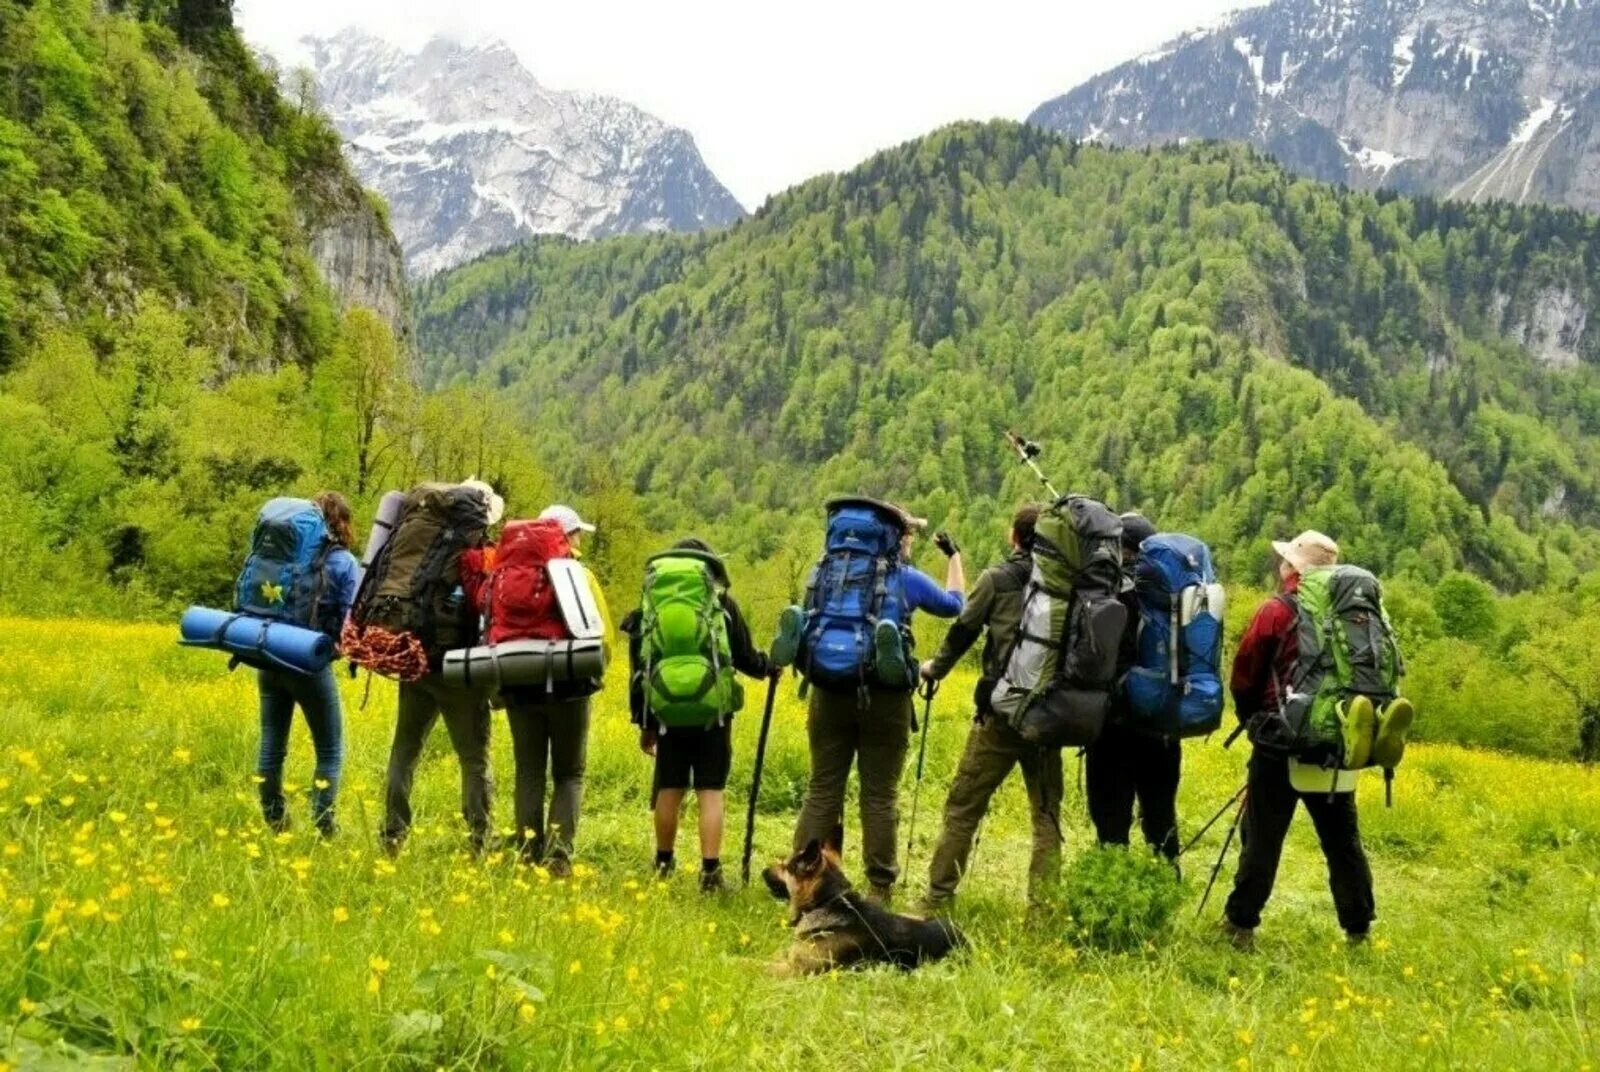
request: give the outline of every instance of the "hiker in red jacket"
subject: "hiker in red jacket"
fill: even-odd
[[[1290,542],[1272,544],[1280,559],[1281,592],[1259,607],[1240,643],[1233,665],[1230,686],[1239,718],[1251,735],[1253,743],[1241,829],[1242,848],[1234,888],[1226,904],[1223,931],[1238,948],[1250,949],[1264,907],[1271,894],[1288,828],[1298,803],[1304,803],[1314,825],[1328,868],[1330,885],[1340,924],[1352,945],[1365,941],[1375,913],[1371,872],[1359,836],[1353,774],[1300,767],[1289,754],[1255,743],[1254,727],[1260,713],[1279,710],[1283,683],[1292,680],[1298,653],[1296,593],[1302,571],[1337,565],[1339,549],[1331,538],[1309,530]],[[1323,782],[1312,788],[1305,779],[1319,777]]]

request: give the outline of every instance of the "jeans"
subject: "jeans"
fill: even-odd
[[[533,863],[551,856],[571,856],[583,795],[591,701],[589,697],[524,700],[507,698],[507,716],[512,736],[515,765],[515,797],[516,839],[524,859]],[[547,820],[544,811],[548,768],[549,779],[554,783]]]
[[[1030,901],[1037,901],[1058,876],[1061,858],[1060,808],[1064,790],[1060,748],[1044,749],[1026,742],[1000,717],[992,714],[973,725],[946,800],[942,832],[930,863],[928,900],[936,905],[950,900],[966,872],[976,833],[994,794],[1014,769],[1020,765],[1030,805],[1032,840],[1028,888]]]
[[[1302,802],[1311,816],[1328,868],[1330,886],[1340,926],[1350,934],[1366,934],[1375,915],[1372,874],[1360,840],[1355,793],[1299,793],[1291,787],[1287,757],[1257,749],[1249,759],[1247,799],[1240,828],[1242,841],[1238,873],[1226,906],[1226,917],[1236,926],[1249,929],[1259,925],[1261,914],[1274,886],[1283,844],[1297,805]]]
[[[1140,733],[1109,722],[1100,739],[1086,749],[1086,786],[1088,810],[1100,844],[1128,845],[1136,800],[1139,806],[1142,836],[1152,849],[1169,860],[1176,861],[1180,847],[1177,825],[1176,801],[1181,771],[1181,744],[1177,741]]]
[[[400,683],[397,721],[388,764],[384,839],[394,845],[404,840],[412,824],[411,793],[415,771],[422,749],[436,722],[442,717],[461,768],[461,811],[476,846],[483,847],[491,832],[490,816],[493,788],[489,754],[490,708],[487,696],[477,690],[445,684],[438,674],[430,674],[418,680]]]
[[[913,698],[910,692],[872,692],[865,708],[855,693],[832,693],[817,689],[811,691],[807,725],[811,764],[810,780],[795,832],[795,848],[803,848],[812,838],[826,842],[843,818],[844,797],[852,763],[858,766],[860,777],[860,808],[866,877],[874,887],[892,886],[898,876],[897,856],[898,786],[909,748]]]
[[[343,756],[342,709],[332,665],[314,675],[307,675],[280,669],[258,670],[261,734],[257,768],[262,815],[273,825],[282,825],[286,817],[283,776],[295,706],[300,706],[310,731],[315,753],[314,777],[310,792],[314,822],[326,831],[332,827]]]

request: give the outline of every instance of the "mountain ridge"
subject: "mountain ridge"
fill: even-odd
[[[1542,201],[1600,210],[1600,8],[1573,0],[1276,0],[1182,35],[1156,51],[1119,65],[1036,107],[1028,121],[1079,138],[1139,147],[1192,137],[1250,141],[1299,174],[1358,187],[1438,193],[1470,200]]]
[[[346,151],[361,179],[386,197],[413,276],[423,276],[534,234],[557,233],[583,239],[625,233],[721,227],[743,216],[743,208],[707,168],[691,135],[618,98],[596,93],[552,90],[538,81],[503,42],[464,43],[436,37],[415,50],[403,49],[365,31],[348,29],[330,38],[306,38],[300,42],[321,102],[346,140]]]

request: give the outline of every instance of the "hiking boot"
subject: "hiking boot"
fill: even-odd
[[[1240,952],[1253,952],[1255,944],[1255,933],[1253,928],[1247,928],[1236,925],[1230,920],[1225,918],[1221,921],[1220,930],[1223,936]]]
[[[931,919],[948,917],[954,906],[954,897],[937,897],[929,895],[919,900],[911,910],[911,914],[926,920]]]
[[[549,857],[544,865],[551,879],[564,880],[570,878],[573,873],[571,861],[566,855],[558,854]]]
[[[1371,761],[1376,765],[1392,770],[1398,766],[1404,754],[1409,728],[1414,718],[1414,707],[1408,699],[1400,697],[1388,704],[1379,718],[1377,730],[1371,752]]]
[[[886,685],[903,683],[909,684],[914,680],[907,662],[905,643],[898,623],[884,618],[876,624],[873,631],[874,665],[879,680]]]
[[[1371,758],[1375,719],[1375,710],[1370,699],[1362,695],[1356,695],[1346,702],[1343,721],[1344,747],[1344,768],[1358,770],[1369,765]]]
[[[1369,932],[1365,931],[1356,932],[1349,930],[1346,934],[1346,943],[1348,947],[1353,948],[1361,947],[1367,945],[1369,940]]]
[[[674,875],[676,868],[676,859],[669,858],[664,860],[658,858],[653,864],[653,873],[656,881],[667,881]]]
[[[799,606],[791,605],[786,607],[780,612],[777,631],[770,654],[770,659],[773,664],[782,667],[793,666],[797,658],[804,631],[805,617],[804,611]]]
[[[336,821],[331,816],[317,819],[316,825],[320,836],[324,841],[331,840],[337,837],[340,829]]]
[[[891,907],[894,888],[892,884],[871,883],[867,896],[869,900],[885,908]]]
[[[713,894],[725,892],[727,888],[722,869],[719,867],[710,871],[702,871],[699,878],[699,891],[703,894]]]

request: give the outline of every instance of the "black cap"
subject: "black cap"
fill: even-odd
[[[1122,526],[1122,545],[1126,550],[1137,551],[1144,540],[1156,534],[1156,527],[1146,516],[1136,512],[1128,512],[1120,515]]]

